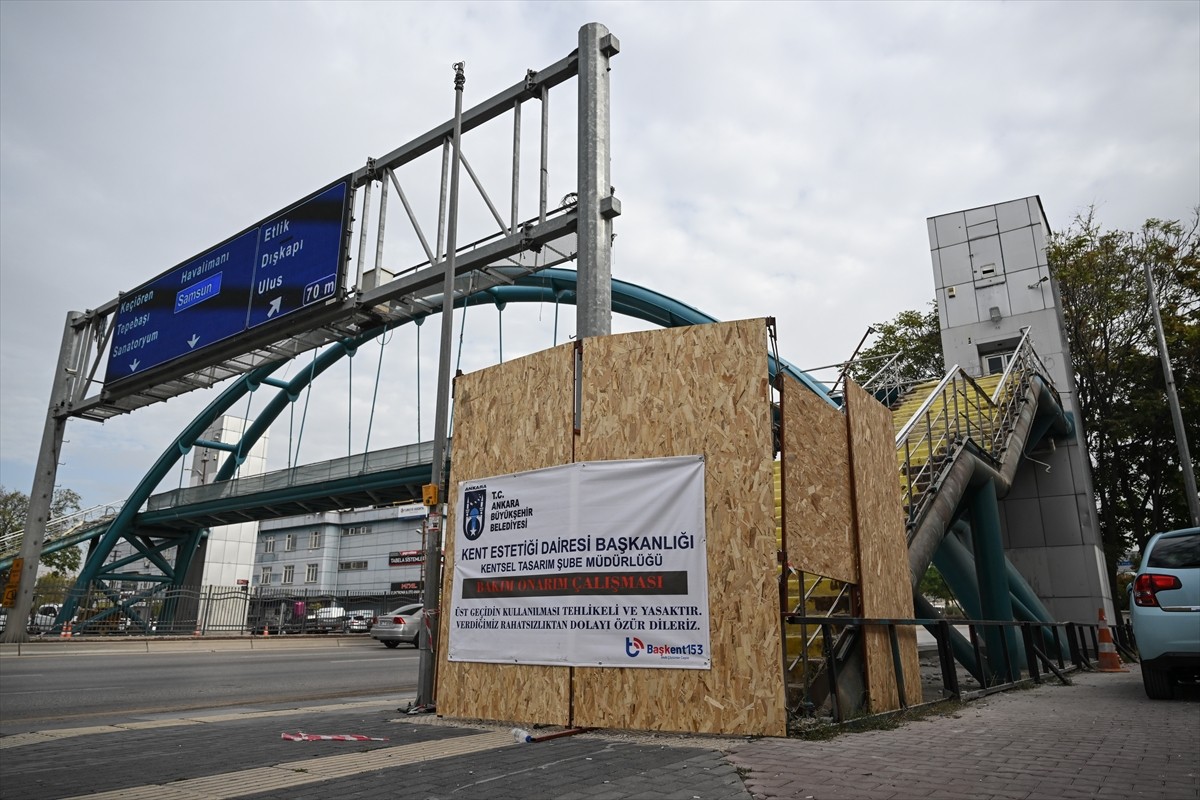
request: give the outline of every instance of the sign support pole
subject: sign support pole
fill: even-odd
[[[589,23],[579,30],[578,113],[578,223],[577,334],[580,339],[611,334],[612,309],[611,284],[612,260],[612,218],[621,212],[613,193],[610,178],[610,98],[609,57],[619,51],[619,43],[602,23]]]
[[[73,327],[78,315],[74,311],[67,315],[58,361],[55,368],[50,405],[48,409],[31,492],[20,551],[21,567],[18,589],[12,611],[0,639],[4,643],[29,642],[25,623],[29,619],[48,519],[52,505],[58,465],[68,416],[64,412],[67,405],[70,381],[69,365],[73,363],[73,351],[78,340]]]
[[[445,468],[448,434],[450,382],[450,357],[453,329],[453,299],[456,261],[463,89],[465,85],[465,62],[454,63],[455,111],[453,131],[453,158],[451,176],[446,254],[442,304],[441,337],[432,465],[432,482],[444,496],[447,479]],[[416,704],[417,710],[432,711],[435,704],[434,682],[435,666],[431,637],[439,624],[438,610],[441,585],[441,535],[444,525],[437,532],[427,530],[425,545],[425,583],[423,587],[423,603],[426,623],[419,635],[420,655]]]

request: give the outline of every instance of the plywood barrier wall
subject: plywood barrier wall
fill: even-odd
[[[785,376],[781,394],[783,425],[782,457],[785,533],[788,560],[798,571],[834,578],[849,583],[858,583],[858,568],[851,503],[846,416],[796,380]]]
[[[888,409],[855,384],[847,381],[846,399],[859,556],[862,616],[878,618],[912,618],[914,613],[908,570],[907,548],[897,474],[892,417]],[[871,712],[899,709],[899,696],[895,682],[891,646],[886,629],[870,625],[866,631],[867,683]],[[903,625],[898,631],[908,704],[919,704],[922,698],[915,628]]]
[[[784,736],[786,725],[772,484],[773,468],[765,320],[754,320],[584,339],[582,418],[575,460],[609,460],[703,454],[706,459],[706,526],[712,654],[712,670],[575,668],[574,724],[583,726]]]
[[[446,558],[442,593],[444,610],[449,607],[453,571],[454,541],[459,532],[453,513],[453,498],[457,482],[569,463],[572,459],[574,391],[574,343],[570,343],[456,379],[455,386],[455,424],[451,476],[451,513],[446,522],[445,548]],[[568,668],[447,661],[445,645],[439,648],[439,669],[436,704],[440,715],[562,725],[569,724],[570,696]],[[447,643],[448,618],[444,614],[440,626],[440,642]]]

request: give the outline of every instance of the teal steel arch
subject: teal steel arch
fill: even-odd
[[[230,480],[262,435],[319,375],[343,358],[390,329],[408,323],[404,321],[378,327],[328,346],[287,382],[270,376],[288,361],[269,363],[236,379],[177,436],[139,482],[116,517],[94,541],[84,567],[59,616],[59,623],[74,617],[79,599],[94,582],[110,593],[114,613],[119,605],[129,605],[139,598],[123,599],[105,581],[133,580],[148,581],[147,576],[126,574],[121,570],[144,557],[152,561],[164,575],[154,579],[173,588],[181,588],[200,540],[201,530],[185,534],[135,530],[134,517],[158,485],[201,438],[204,432],[237,401],[267,384],[279,391],[261,410],[237,443],[229,445],[229,453],[215,475],[214,481]],[[503,308],[506,303],[575,303],[576,271],[552,268],[518,278],[514,284],[496,286],[455,300],[455,308],[491,303]],[[718,322],[716,318],[668,296],[626,281],[612,280],[612,311],[667,328]],[[768,353],[768,369],[772,380],[780,371],[802,383],[835,407],[822,385],[791,364]],[[104,563],[120,538],[131,542],[136,553],[113,563]],[[175,549],[173,563],[163,553]]]

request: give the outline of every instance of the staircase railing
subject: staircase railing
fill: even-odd
[[[97,524],[114,517],[120,507],[119,503],[99,505],[70,514],[51,519],[47,521],[43,547],[67,536],[83,527]],[[24,533],[23,529],[6,533],[0,536],[0,558],[7,558],[18,554],[22,545]]]
[[[1032,378],[1037,375],[1052,386],[1045,367],[1033,349],[1027,328],[994,392],[989,392],[958,366],[952,368],[895,436],[901,478],[902,498],[909,535],[915,530],[933,495],[930,489],[936,487],[943,472],[950,467],[958,451],[970,440],[980,452],[998,465],[1002,459]]]

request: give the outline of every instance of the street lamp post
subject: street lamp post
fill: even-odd
[[[1159,352],[1166,384],[1166,388],[1176,436],[1190,517],[1192,526],[1200,526],[1200,501],[1197,494],[1197,485],[1190,455],[1178,397],[1175,385],[1160,314],[1155,284],[1148,261],[1144,266],[1149,295],[1149,302],[1155,324]]]

